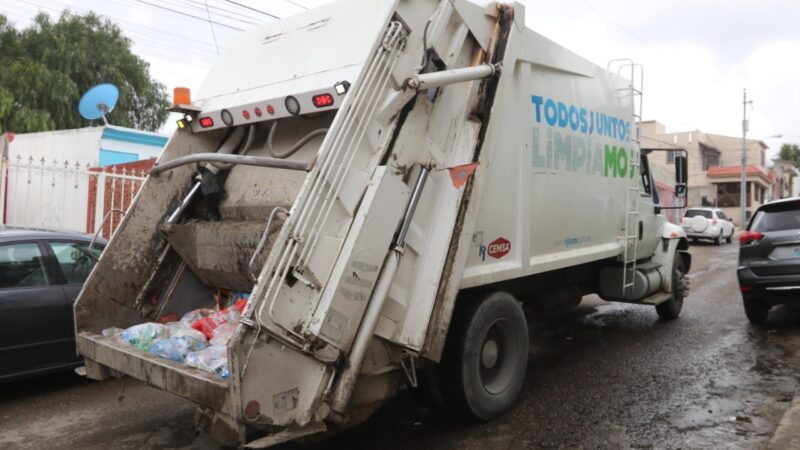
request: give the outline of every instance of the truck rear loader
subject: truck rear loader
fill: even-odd
[[[130,376],[197,403],[197,427],[224,444],[257,448],[342,429],[362,421],[405,385],[464,416],[488,420],[511,409],[527,374],[528,337],[524,308],[534,313],[580,304],[582,297],[596,292],[605,300],[652,305],[663,320],[677,318],[688,288],[686,277],[691,261],[684,231],[665,220],[645,154],[638,149],[641,67],[624,60],[602,69],[525,27],[525,11],[521,3],[478,5],[465,0],[340,0],[243,33],[224,51],[194,99],[174,106],[183,118],[86,283],[75,306],[77,345],[90,379]],[[102,334],[109,327],[126,327],[210,305],[217,288],[251,292],[227,349],[230,375],[224,378],[139,351]],[[676,157],[677,191],[685,193],[685,157]]]

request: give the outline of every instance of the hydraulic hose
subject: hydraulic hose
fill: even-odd
[[[271,156],[282,159],[288,158],[305,146],[309,142],[316,137],[327,133],[328,129],[324,128],[318,129],[311,132],[302,138],[293,146],[287,150],[280,153],[275,151],[273,144],[274,135],[275,135],[279,120],[276,120],[273,124],[268,134],[267,145],[268,151]]]
[[[255,124],[249,125],[247,137],[243,147],[241,149],[238,154],[243,156],[247,154],[251,147],[253,143],[255,136],[256,132],[256,128]],[[230,163],[223,163],[211,162],[210,164],[214,166],[218,170],[228,170],[233,167],[234,164]]]

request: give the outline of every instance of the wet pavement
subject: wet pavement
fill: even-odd
[[[678,320],[667,323],[659,321],[653,307],[607,303],[589,297],[576,309],[531,319],[531,353],[526,382],[517,406],[506,415],[487,423],[466,422],[416,404],[407,392],[402,392],[366,423],[320,443],[302,447],[290,444],[283,449],[482,449],[486,448],[627,449],[764,448],[800,386],[800,310],[786,307],[773,308],[767,327],[753,327],[745,319],[735,278],[737,245],[693,245],[692,291]],[[64,374],[0,386],[0,448],[134,448],[139,449],[162,448],[209,449],[217,447],[203,436],[194,436],[192,404],[130,380],[95,383],[70,374]]]

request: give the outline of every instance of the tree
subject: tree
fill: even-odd
[[[84,127],[90,124],[79,115],[77,108],[80,96],[93,85],[106,82],[119,87],[120,97],[116,107],[108,116],[109,122],[116,125],[155,131],[166,121],[169,104],[165,86],[149,77],[149,64],[131,52],[131,42],[117,25],[92,13],[80,16],[65,11],[55,23],[45,13],[39,13],[30,27],[20,31],[9,24],[5,16],[0,15],[0,133],[7,130],[20,133]]]
[[[795,166],[800,165],[800,147],[798,144],[794,144],[784,143],[781,148],[779,154],[779,158],[783,160],[790,161],[794,162]]]

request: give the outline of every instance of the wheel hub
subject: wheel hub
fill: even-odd
[[[498,358],[498,347],[497,343],[493,340],[489,339],[484,344],[481,357],[481,360],[483,367],[488,369],[492,368],[496,365]]]

